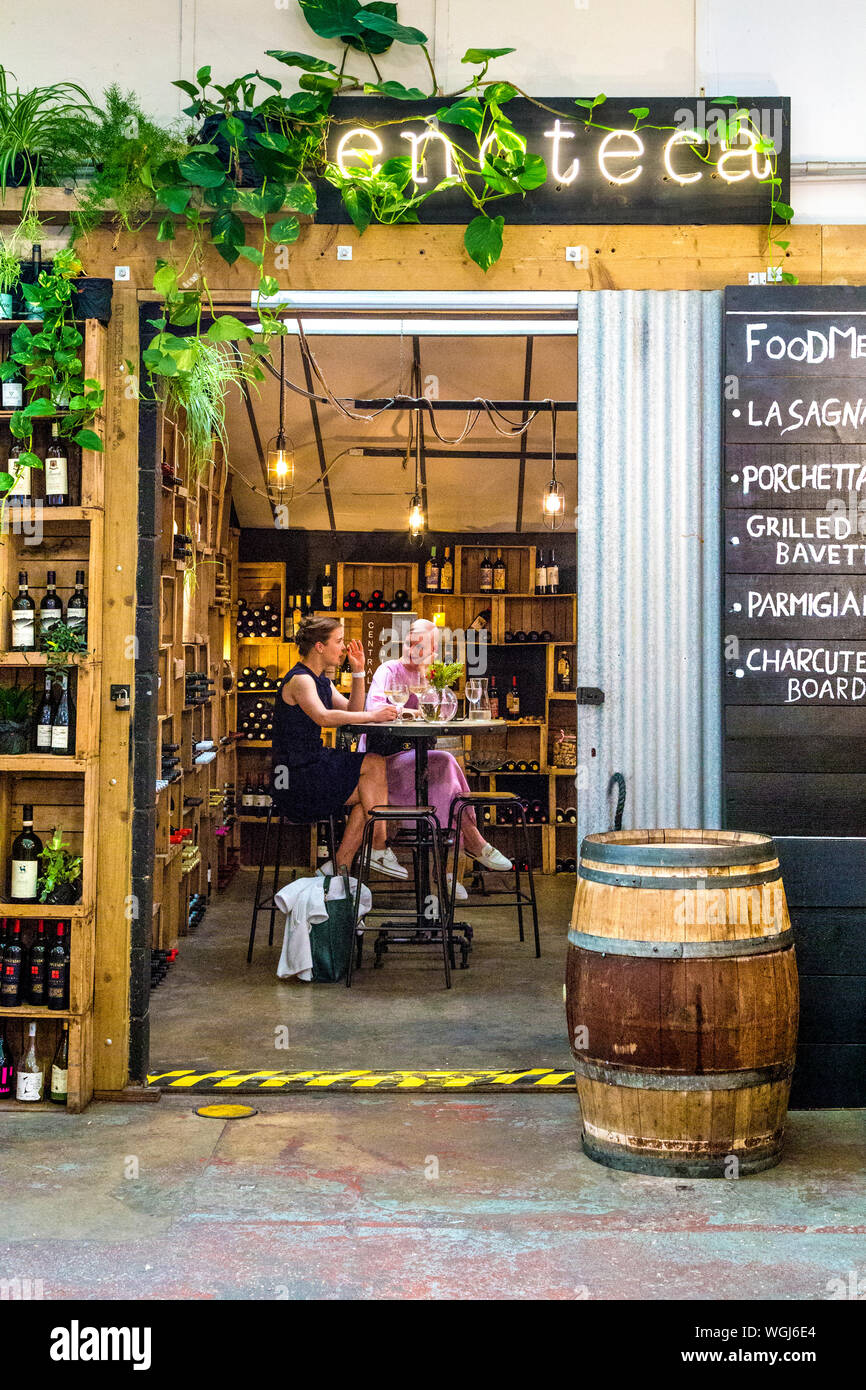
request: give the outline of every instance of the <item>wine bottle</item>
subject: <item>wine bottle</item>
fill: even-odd
[[[502,550],[498,547],[496,560],[493,565],[493,588],[495,592],[503,593],[506,589],[507,574],[505,564],[502,558]]]
[[[20,410],[23,406],[24,381],[21,372],[17,370],[3,378],[0,388],[0,407],[5,410]],[[4,337],[0,342],[3,349],[0,353],[0,360],[4,366],[11,356],[11,350],[8,344],[8,340]]]
[[[437,548],[432,544],[430,556],[425,567],[425,587],[427,592],[439,592],[440,588],[440,566],[437,557]]]
[[[0,1031],[0,1099],[10,1099],[14,1093],[14,1064],[9,1046],[2,1031]]]
[[[517,676],[515,674],[512,678],[512,683],[507,695],[507,709],[509,718],[514,719],[518,719],[520,712],[520,701]]]
[[[36,1046],[36,1021],[30,1021],[28,1028],[28,1043],[24,1056],[19,1063],[16,1080],[16,1100],[30,1102],[42,1102],[44,1090],[44,1078],[42,1066],[38,1058]]]
[[[66,938],[66,924],[62,921],[57,921],[55,940],[48,954],[46,991],[48,1008],[54,1010],[63,1010],[67,1008],[68,1002],[69,974],[69,957]]]
[[[479,574],[479,590],[484,593],[493,591],[493,567],[490,560],[489,555],[486,550],[481,560]]]
[[[36,649],[35,604],[29,594],[27,572],[21,571],[19,575],[19,585],[18,594],[12,602],[12,651],[27,651]]]
[[[544,561],[544,554],[542,549],[539,549],[537,559],[535,574],[535,592],[538,594],[546,594],[548,590],[548,575],[547,568]]]
[[[52,1063],[51,1069],[49,1099],[53,1104],[66,1105],[68,1100],[69,1041],[68,1032],[68,1022],[64,1019]]]
[[[555,560],[554,551],[551,549],[549,562],[547,568],[547,592],[551,594],[556,594],[559,590],[559,573],[558,566]]]
[[[36,735],[35,742],[37,751],[46,752],[50,751],[51,745],[51,729],[53,721],[52,680],[51,673],[46,673],[45,680],[44,698],[37,715],[36,724]]]
[[[30,949],[27,977],[29,1002],[38,1006],[44,1005],[46,1001],[47,943],[45,935],[45,923],[43,919],[39,919],[35,939]]]
[[[84,570],[77,570],[75,580],[75,589],[67,604],[66,625],[78,636],[82,650],[86,648],[88,623],[88,602],[85,590],[85,574]]]
[[[66,447],[60,442],[59,425],[56,421],[51,424],[51,442],[46,452],[44,476],[46,505],[50,507],[69,506],[69,474]]]
[[[450,546],[446,546],[444,552],[444,557],[440,575],[440,592],[445,593],[452,593],[454,586],[454,567],[451,558],[451,550]]]
[[[323,611],[331,611],[334,607],[334,594],[333,583],[331,573],[331,563],[325,564],[325,573],[321,590],[321,603]]]
[[[23,465],[20,461],[24,451],[20,443],[16,441],[11,447],[8,460],[7,470],[14,480],[12,485],[5,496],[8,505],[15,507],[30,506],[32,502],[32,472],[30,467]]]
[[[499,695],[496,683],[496,676],[490,676],[488,696],[490,708],[490,715],[491,719],[499,719]]]
[[[42,255],[41,244],[33,244],[31,262],[32,284],[38,285],[42,269]],[[28,301],[27,308],[28,316],[33,320],[44,320],[44,307]]]
[[[37,901],[37,883],[39,867],[39,857],[43,848],[42,840],[33,832],[33,810],[31,805],[23,805],[22,810],[22,830],[12,843],[10,901],[34,903]]]
[[[60,756],[68,756],[75,751],[75,736],[74,732],[75,720],[74,704],[69,693],[69,673],[61,673],[58,678],[60,683],[60,692],[51,727],[51,753]]]
[[[46,591],[39,604],[39,632],[40,640],[49,634],[56,623],[63,620],[63,604],[56,592],[56,574],[55,570],[48,570],[46,576]]]
[[[571,689],[571,664],[564,649],[560,653],[557,663],[557,686],[560,691],[568,693]]]
[[[0,1004],[4,1007],[16,1007],[21,1003],[22,983],[22,976],[24,961],[24,951],[21,938],[21,923],[17,919],[13,924],[11,935],[7,939],[2,960],[2,980],[0,980]]]
[[[248,772],[242,793],[241,804],[244,809],[248,811],[254,807],[255,803],[255,795],[250,774]]]

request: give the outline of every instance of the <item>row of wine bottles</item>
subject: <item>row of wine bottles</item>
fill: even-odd
[[[18,441],[13,442],[2,470],[9,474],[13,480],[5,495],[7,505],[14,508],[28,507],[39,501],[50,507],[79,505],[80,491],[80,472],[76,447],[60,437],[58,422],[51,422],[51,441],[45,450],[41,469],[22,461],[31,455],[40,456],[37,448],[27,449]],[[12,383],[3,383],[3,409],[16,409],[21,407],[5,403]],[[37,480],[41,475],[42,481],[41,488]]]
[[[246,815],[257,815],[266,816],[268,811],[272,804],[272,800],[265,774],[261,773],[255,783],[248,773],[241,795],[241,803],[242,813]]]
[[[412,610],[411,597],[406,589],[397,589],[391,599],[387,598],[382,590],[373,590],[369,598],[365,599],[359,590],[352,588],[343,599],[343,611],[408,612]]]
[[[265,691],[276,691],[280,685],[279,677],[272,675],[270,669],[259,666],[255,668],[245,666],[242,670],[236,684],[236,690],[240,693],[245,693]]]
[[[577,813],[575,807],[560,807],[556,809],[555,818],[555,824],[561,824],[576,825],[577,821]]]
[[[449,594],[454,592],[454,566],[451,557],[451,546],[445,546],[443,558],[439,559],[436,545],[432,545],[430,555],[424,565],[424,587],[427,593]],[[490,559],[490,552],[485,549],[480,562],[478,574],[478,591],[482,593],[509,593],[508,562],[503,556],[503,547],[497,547],[494,560]],[[551,548],[549,560],[545,561],[543,550],[539,550],[533,580],[535,593],[540,595],[555,594],[559,593],[559,569],[554,552]]]
[[[64,1019],[50,1065],[41,1054],[36,1021],[30,1020],[28,1027],[27,1043],[16,1065],[7,1038],[0,1031],[0,1099],[14,1099],[24,1102],[40,1102],[44,1100],[47,1080],[49,1101],[59,1105],[66,1105],[68,1101],[69,1045],[68,1023]]]
[[[29,592],[28,571],[20,571],[18,578],[18,593],[12,600],[12,651],[30,651],[39,649],[56,624],[62,621],[77,635],[82,652],[87,647],[88,601],[85,586],[85,571],[76,570],[76,584],[65,609],[63,602],[56,590],[56,571],[49,569],[46,573],[46,591],[37,608]]]
[[[25,1003],[61,1010],[68,1008],[69,992],[69,957],[68,924],[62,920],[54,923],[54,937],[50,944],[44,919],[38,919],[30,943],[25,942],[20,919],[1,919],[0,924],[0,959],[2,966],[0,977],[0,1006],[13,1008]]]

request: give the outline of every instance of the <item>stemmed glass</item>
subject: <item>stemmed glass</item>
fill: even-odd
[[[481,700],[484,688],[482,681],[476,678],[473,678],[466,681],[465,690],[466,698],[470,706],[469,719],[471,720],[480,717],[480,712],[476,708]]]
[[[402,722],[403,714],[403,709],[409,697],[409,685],[405,677],[399,673],[394,673],[389,676],[386,684],[385,693],[390,702],[398,708],[397,722]]]

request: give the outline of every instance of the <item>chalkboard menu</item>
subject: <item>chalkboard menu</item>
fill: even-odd
[[[786,835],[848,836],[866,834],[866,287],[729,287],[725,297],[724,452],[724,615],[725,797],[727,826]]]

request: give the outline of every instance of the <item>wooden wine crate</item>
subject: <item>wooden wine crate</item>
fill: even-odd
[[[480,594],[480,574],[481,562],[486,554],[493,563],[499,549],[506,567],[506,594],[528,595],[534,592],[535,564],[536,550],[534,546],[495,546],[457,545],[456,549],[455,570],[455,588],[462,594]]]
[[[418,566],[413,563],[401,563],[339,562],[337,568],[336,610],[341,614],[344,599],[351,590],[356,589],[365,601],[371,597],[373,591],[380,590],[388,601],[393,600],[395,592],[402,589],[408,593],[413,606],[418,596]]]

